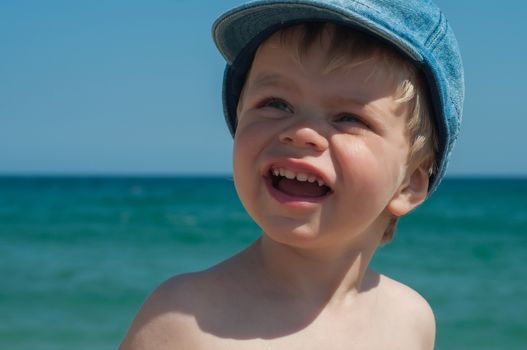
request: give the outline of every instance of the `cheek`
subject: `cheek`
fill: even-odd
[[[251,158],[250,149],[242,142],[244,141],[237,136],[236,135],[233,147],[233,175],[236,188],[238,190],[245,187],[244,180],[248,179],[247,178],[247,169],[250,168],[250,164],[247,163]]]
[[[237,130],[235,135],[233,149],[233,162],[235,174],[236,176],[236,171],[242,170],[247,166],[247,162],[254,161],[260,147],[261,141],[259,136],[254,127],[248,126],[250,127],[242,127]]]
[[[356,195],[362,198],[370,201],[375,197],[383,197],[391,193],[396,182],[399,177],[400,170],[397,155],[382,143],[367,143],[357,139],[355,142],[338,148],[340,151],[338,155],[339,172],[346,187],[352,187]]]
[[[235,135],[234,142],[234,164],[248,162],[252,163],[251,167],[254,169],[254,165],[259,159],[262,153],[266,150],[276,137],[279,124],[271,120],[259,119],[251,116],[247,116],[241,120]]]
[[[257,128],[251,127],[242,127],[237,130],[234,141],[233,150],[233,175],[235,187],[242,202],[246,205],[250,198],[256,195],[255,190],[255,184],[259,176],[259,160],[263,147],[264,141],[261,135],[257,132]]]
[[[251,210],[251,208],[246,206],[251,202],[251,193],[253,192],[251,188],[250,175],[247,170],[251,166],[246,162],[249,157],[246,153],[246,148],[242,147],[236,139],[233,148],[233,177],[235,189],[242,204],[249,213]]]
[[[342,175],[345,181],[351,181],[360,180],[365,181],[367,180],[379,172],[379,168],[382,163],[379,158],[378,147],[373,149],[371,145],[367,145],[359,140],[354,142],[342,145],[338,147],[339,151],[338,155],[339,159],[339,163],[342,168]],[[350,177],[347,180],[346,177]]]

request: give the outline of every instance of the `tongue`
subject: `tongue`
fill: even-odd
[[[278,182],[277,188],[281,191],[289,195],[303,197],[319,197],[325,195],[327,192],[327,186],[318,186],[318,183],[303,182],[292,179],[283,178]]]

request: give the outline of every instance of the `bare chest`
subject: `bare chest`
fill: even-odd
[[[224,334],[216,332],[216,334],[206,332],[202,329],[196,330],[192,337],[192,346],[187,349],[209,349],[226,350],[249,349],[261,350],[266,349],[281,350],[300,349],[311,350],[320,349],[329,350],[358,349],[362,350],[375,349],[399,349],[403,348],[409,350],[418,349],[412,345],[411,334],[404,334],[399,331],[401,327],[390,327],[374,317],[350,318],[339,320],[335,319],[330,321],[314,320],[311,324],[299,325],[295,330],[293,328],[272,334],[268,332],[253,330],[253,332]]]

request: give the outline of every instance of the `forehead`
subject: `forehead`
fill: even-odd
[[[347,27],[338,26],[330,23],[307,23],[284,28],[274,33],[266,40],[261,43],[256,52],[252,66],[256,64],[267,64],[259,60],[265,50],[267,57],[272,50],[276,54],[284,55],[287,50],[289,58],[302,65],[317,58],[320,66],[320,72],[327,74],[338,70],[343,71],[348,71],[360,66],[369,66],[368,79],[383,79],[385,83],[394,86],[399,85],[408,80],[414,80],[415,70],[410,62],[393,49],[375,38]]]
[[[260,45],[255,55],[246,83],[245,89],[280,86],[294,90],[296,85],[308,80],[317,81],[319,89],[339,98],[340,95],[351,95],[366,100],[383,96],[393,96],[400,79],[397,79],[397,67],[385,57],[375,45],[363,43],[364,38],[337,37],[333,27],[323,27],[314,35],[309,36],[303,27],[297,26],[275,33]]]

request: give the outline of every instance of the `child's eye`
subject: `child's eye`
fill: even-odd
[[[338,116],[335,119],[336,122],[353,123],[359,123],[365,125],[367,124],[359,117],[355,115],[351,114],[342,114]]]
[[[265,107],[269,107],[293,114],[293,110],[288,103],[281,99],[277,98],[270,98],[265,100],[260,104],[259,108]]]
[[[356,115],[352,114],[340,114],[333,120],[340,125],[340,127],[347,129],[353,129],[353,130],[357,129],[363,130],[367,129],[371,129],[369,124],[368,123],[364,121],[364,119]]]

